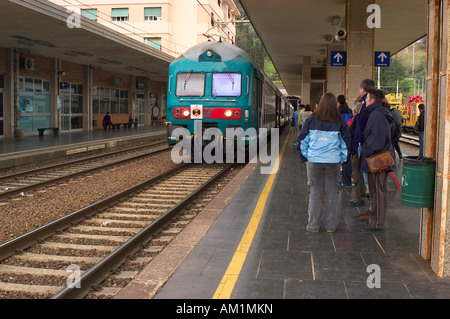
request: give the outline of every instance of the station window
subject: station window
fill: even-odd
[[[128,114],[128,91],[114,88],[99,87],[97,91],[97,95],[92,96],[93,114],[106,114],[108,111],[112,114]]]
[[[144,39],[144,43],[156,49],[161,50],[161,38],[159,37],[147,37],[145,38]]]
[[[187,73],[180,73],[177,75],[176,94],[178,96],[203,96],[205,89],[205,73],[197,73],[189,72]]]
[[[26,132],[36,132],[37,128],[46,127],[50,127],[50,83],[48,80],[35,78],[29,78],[19,77],[19,84],[20,122],[20,128]]]
[[[212,81],[212,96],[241,96],[241,73],[232,73],[226,72],[228,73],[217,73],[213,74]]]
[[[147,21],[161,21],[161,7],[154,7],[150,8],[144,8],[144,20]]]
[[[129,9],[127,8],[113,8],[111,14],[112,21],[128,21],[129,15]]]
[[[81,9],[81,15],[91,20],[96,21],[97,21],[98,15],[97,9]]]

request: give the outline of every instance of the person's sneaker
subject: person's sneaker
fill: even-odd
[[[310,228],[308,227],[310,226],[307,226],[307,230],[310,232],[315,233],[319,233],[319,230],[314,230]]]
[[[336,230],[334,229],[327,229],[326,231],[329,233],[332,233]]]

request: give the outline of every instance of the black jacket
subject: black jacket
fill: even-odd
[[[419,116],[418,121],[418,131],[421,132],[419,131],[424,131],[424,111],[422,111]]]
[[[373,103],[367,107],[361,115],[367,119],[367,123],[364,132],[364,139],[361,156],[360,168],[361,172],[369,173],[370,171],[366,161],[366,158],[370,156],[386,150],[389,150],[395,161],[395,155],[391,139],[391,124],[394,120],[389,110],[383,107],[381,103]],[[389,171],[395,170],[395,164],[394,167]]]

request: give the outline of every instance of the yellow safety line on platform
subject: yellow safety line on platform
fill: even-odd
[[[88,141],[76,143],[71,144],[59,145],[43,148],[33,149],[14,152],[8,153],[0,154],[0,158],[1,157],[18,154],[22,153],[38,151],[47,150],[64,147],[64,148],[82,144],[91,143],[99,143],[107,141],[117,140],[122,138],[125,137],[134,137],[132,138],[148,135],[155,135],[159,134],[165,131],[155,131],[157,132],[144,133],[132,135],[108,138],[107,139],[95,140]]]
[[[250,221],[231,261],[212,299],[229,299],[245,260],[262,216],[266,202],[278,170],[278,167],[290,136],[291,128],[286,139],[276,162],[260,196]]]

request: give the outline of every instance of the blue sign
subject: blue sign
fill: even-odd
[[[68,82],[60,82],[60,89],[68,89]]]
[[[345,51],[331,51],[330,62],[330,66],[346,66],[347,60],[347,52]]]
[[[374,66],[377,67],[389,67],[390,65],[390,52],[388,51],[375,51],[374,60]]]

